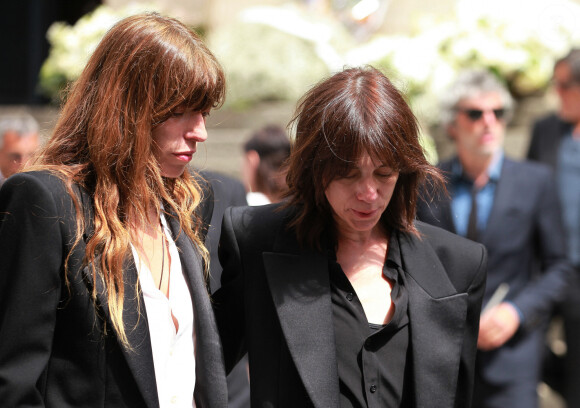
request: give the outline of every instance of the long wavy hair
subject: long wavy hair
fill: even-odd
[[[220,106],[225,96],[225,77],[220,64],[195,33],[177,20],[153,13],[133,16],[120,21],[103,38],[80,77],[72,87],[52,135],[31,169],[48,169],[64,180],[75,204],[77,216],[77,246],[89,222],[93,221],[94,232],[87,240],[84,265],[92,265],[93,279],[102,279],[106,286],[108,302],[113,328],[122,342],[129,347],[122,316],[124,295],[123,266],[130,252],[131,233],[148,223],[148,215],[153,211],[160,215],[163,202],[166,215],[177,219],[182,229],[201,251],[207,268],[207,251],[201,238],[201,223],[195,211],[202,198],[201,188],[188,171],[176,179],[163,178],[153,150],[152,130],[171,116],[175,109],[184,107],[202,111]],[[76,183],[89,191],[94,200],[94,220],[85,220],[79,200],[72,188]],[[68,256],[64,266],[68,274]],[[92,299],[96,299],[95,287]]]
[[[355,166],[358,159],[366,152],[374,159],[389,166],[400,174],[392,198],[380,221],[388,231],[398,230],[407,233],[419,235],[414,223],[420,183],[428,179],[443,188],[443,178],[438,169],[431,165],[427,160],[419,140],[419,128],[416,118],[402,95],[383,73],[372,67],[347,68],[320,82],[305,94],[299,103],[291,125],[295,127],[296,136],[288,162],[287,184],[289,188],[287,205],[299,208],[290,225],[296,229],[297,237],[302,244],[319,249],[322,236],[329,232],[331,237],[336,234],[330,206],[325,196],[325,190],[334,179],[346,176]]]

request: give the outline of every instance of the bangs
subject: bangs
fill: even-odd
[[[220,107],[224,103],[225,89],[224,77],[221,69],[215,66],[210,66],[203,68],[198,66],[188,70],[183,70],[185,76],[179,84],[183,84],[177,91],[182,98],[182,102],[176,106],[185,106],[196,111],[208,111],[212,109]]]
[[[197,40],[196,49],[191,51],[188,55],[175,54],[169,63],[166,59],[159,69],[158,75],[161,79],[161,83],[165,84],[158,92],[155,101],[157,114],[156,123],[162,122],[170,116],[173,111],[179,108],[185,108],[197,111],[208,111],[221,106],[225,98],[225,76],[220,65],[207,48]],[[168,47],[167,54],[172,54],[172,47]]]
[[[404,148],[400,145],[401,141],[408,140],[410,135],[403,135],[401,128],[393,128],[390,120],[382,120],[368,121],[369,116],[355,110],[346,111],[342,113],[337,109],[328,117],[323,119],[321,123],[326,124],[321,129],[321,134],[318,139],[322,140],[319,150],[318,155],[324,175],[325,182],[329,182],[335,178],[346,176],[356,165],[359,160],[364,154],[368,154],[373,160],[385,165],[398,172],[404,171],[409,168],[409,162],[406,153],[408,147]],[[348,118],[353,115],[357,118]]]

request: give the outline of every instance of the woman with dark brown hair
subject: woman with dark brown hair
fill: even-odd
[[[206,286],[207,251],[204,245],[204,221],[211,216],[211,203],[202,211],[202,189],[186,168],[198,144],[206,140],[205,117],[223,102],[225,91],[224,72],[215,58],[193,31],[176,20],[155,14],[144,14],[123,19],[107,33],[72,88],[52,136],[29,170],[9,178],[0,193],[0,405],[14,407],[226,407],[227,399],[222,351]]]
[[[289,158],[287,179],[290,191],[285,204],[228,209],[224,217],[221,241],[222,286],[214,301],[228,368],[247,351],[249,355],[252,407],[470,407],[478,323],[486,273],[486,253],[483,246],[414,220],[419,185],[427,180],[440,186],[443,177],[427,162],[419,142],[417,121],[403,97],[381,72],[369,67],[347,69],[319,83],[304,96],[295,115],[296,138]]]

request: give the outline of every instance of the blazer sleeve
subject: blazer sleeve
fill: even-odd
[[[39,407],[44,406],[42,385],[52,347],[52,341],[61,294],[64,252],[62,225],[53,194],[38,178],[28,173],[23,173],[11,177],[0,190],[0,400],[3,406],[16,406]]]
[[[571,263],[567,260],[565,233],[561,217],[560,206],[556,189],[556,185],[552,172],[546,171],[541,181],[541,190],[538,195],[539,201],[535,211],[534,248],[535,255],[539,259],[541,272],[537,279],[532,279],[524,289],[512,300],[524,315],[524,328],[533,327],[548,315],[555,304],[563,300],[570,285],[578,279],[577,274]]]
[[[212,297],[219,331],[224,351],[226,369],[228,373],[243,356],[246,352],[245,337],[245,318],[243,293],[244,293],[243,270],[238,239],[232,214],[234,209],[231,207],[226,210],[223,218],[219,249],[219,259],[223,269],[221,277],[221,286]]]
[[[480,255],[478,259],[474,258],[473,262],[475,272],[473,278],[467,289],[468,302],[464,340],[461,353],[461,358],[456,395],[455,407],[460,408],[470,407],[472,403],[473,386],[475,379],[475,365],[477,350],[477,340],[479,332],[479,326],[480,316],[486,283],[487,273],[487,252],[484,246],[480,244]]]

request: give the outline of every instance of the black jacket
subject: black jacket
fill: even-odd
[[[277,205],[230,208],[225,212],[220,243],[220,258],[223,268],[221,289],[213,296],[227,363],[229,367],[247,350],[249,357],[252,407],[298,407],[339,408],[339,390],[327,255],[299,246],[293,231],[286,228],[291,210],[276,211]],[[480,308],[483,295],[486,269],[486,254],[483,246],[423,223],[417,223],[423,239],[398,233],[404,271],[409,283],[410,350],[412,361],[414,407],[443,408],[470,406]]]
[[[124,274],[125,278],[123,318],[132,351],[120,346],[109,319],[106,294],[102,281],[93,279],[90,269],[82,266],[85,249],[84,239],[72,250],[76,231],[76,215],[72,200],[59,178],[47,172],[33,172],[14,175],[3,186],[0,192],[0,403],[3,407],[147,407],[159,407],[145,305],[138,284],[137,272],[132,258],[128,259]],[[227,397],[222,351],[203,275],[203,264],[198,250],[184,233],[179,234],[177,222],[167,217],[179,251],[181,262],[193,299],[196,339],[196,375],[195,398],[198,408],[226,407]],[[92,213],[92,202],[88,192],[78,189],[84,212]],[[68,286],[65,282],[63,263],[70,252]],[[94,286],[97,290],[96,307],[90,294]],[[205,216],[211,216],[211,206],[205,208]]]

